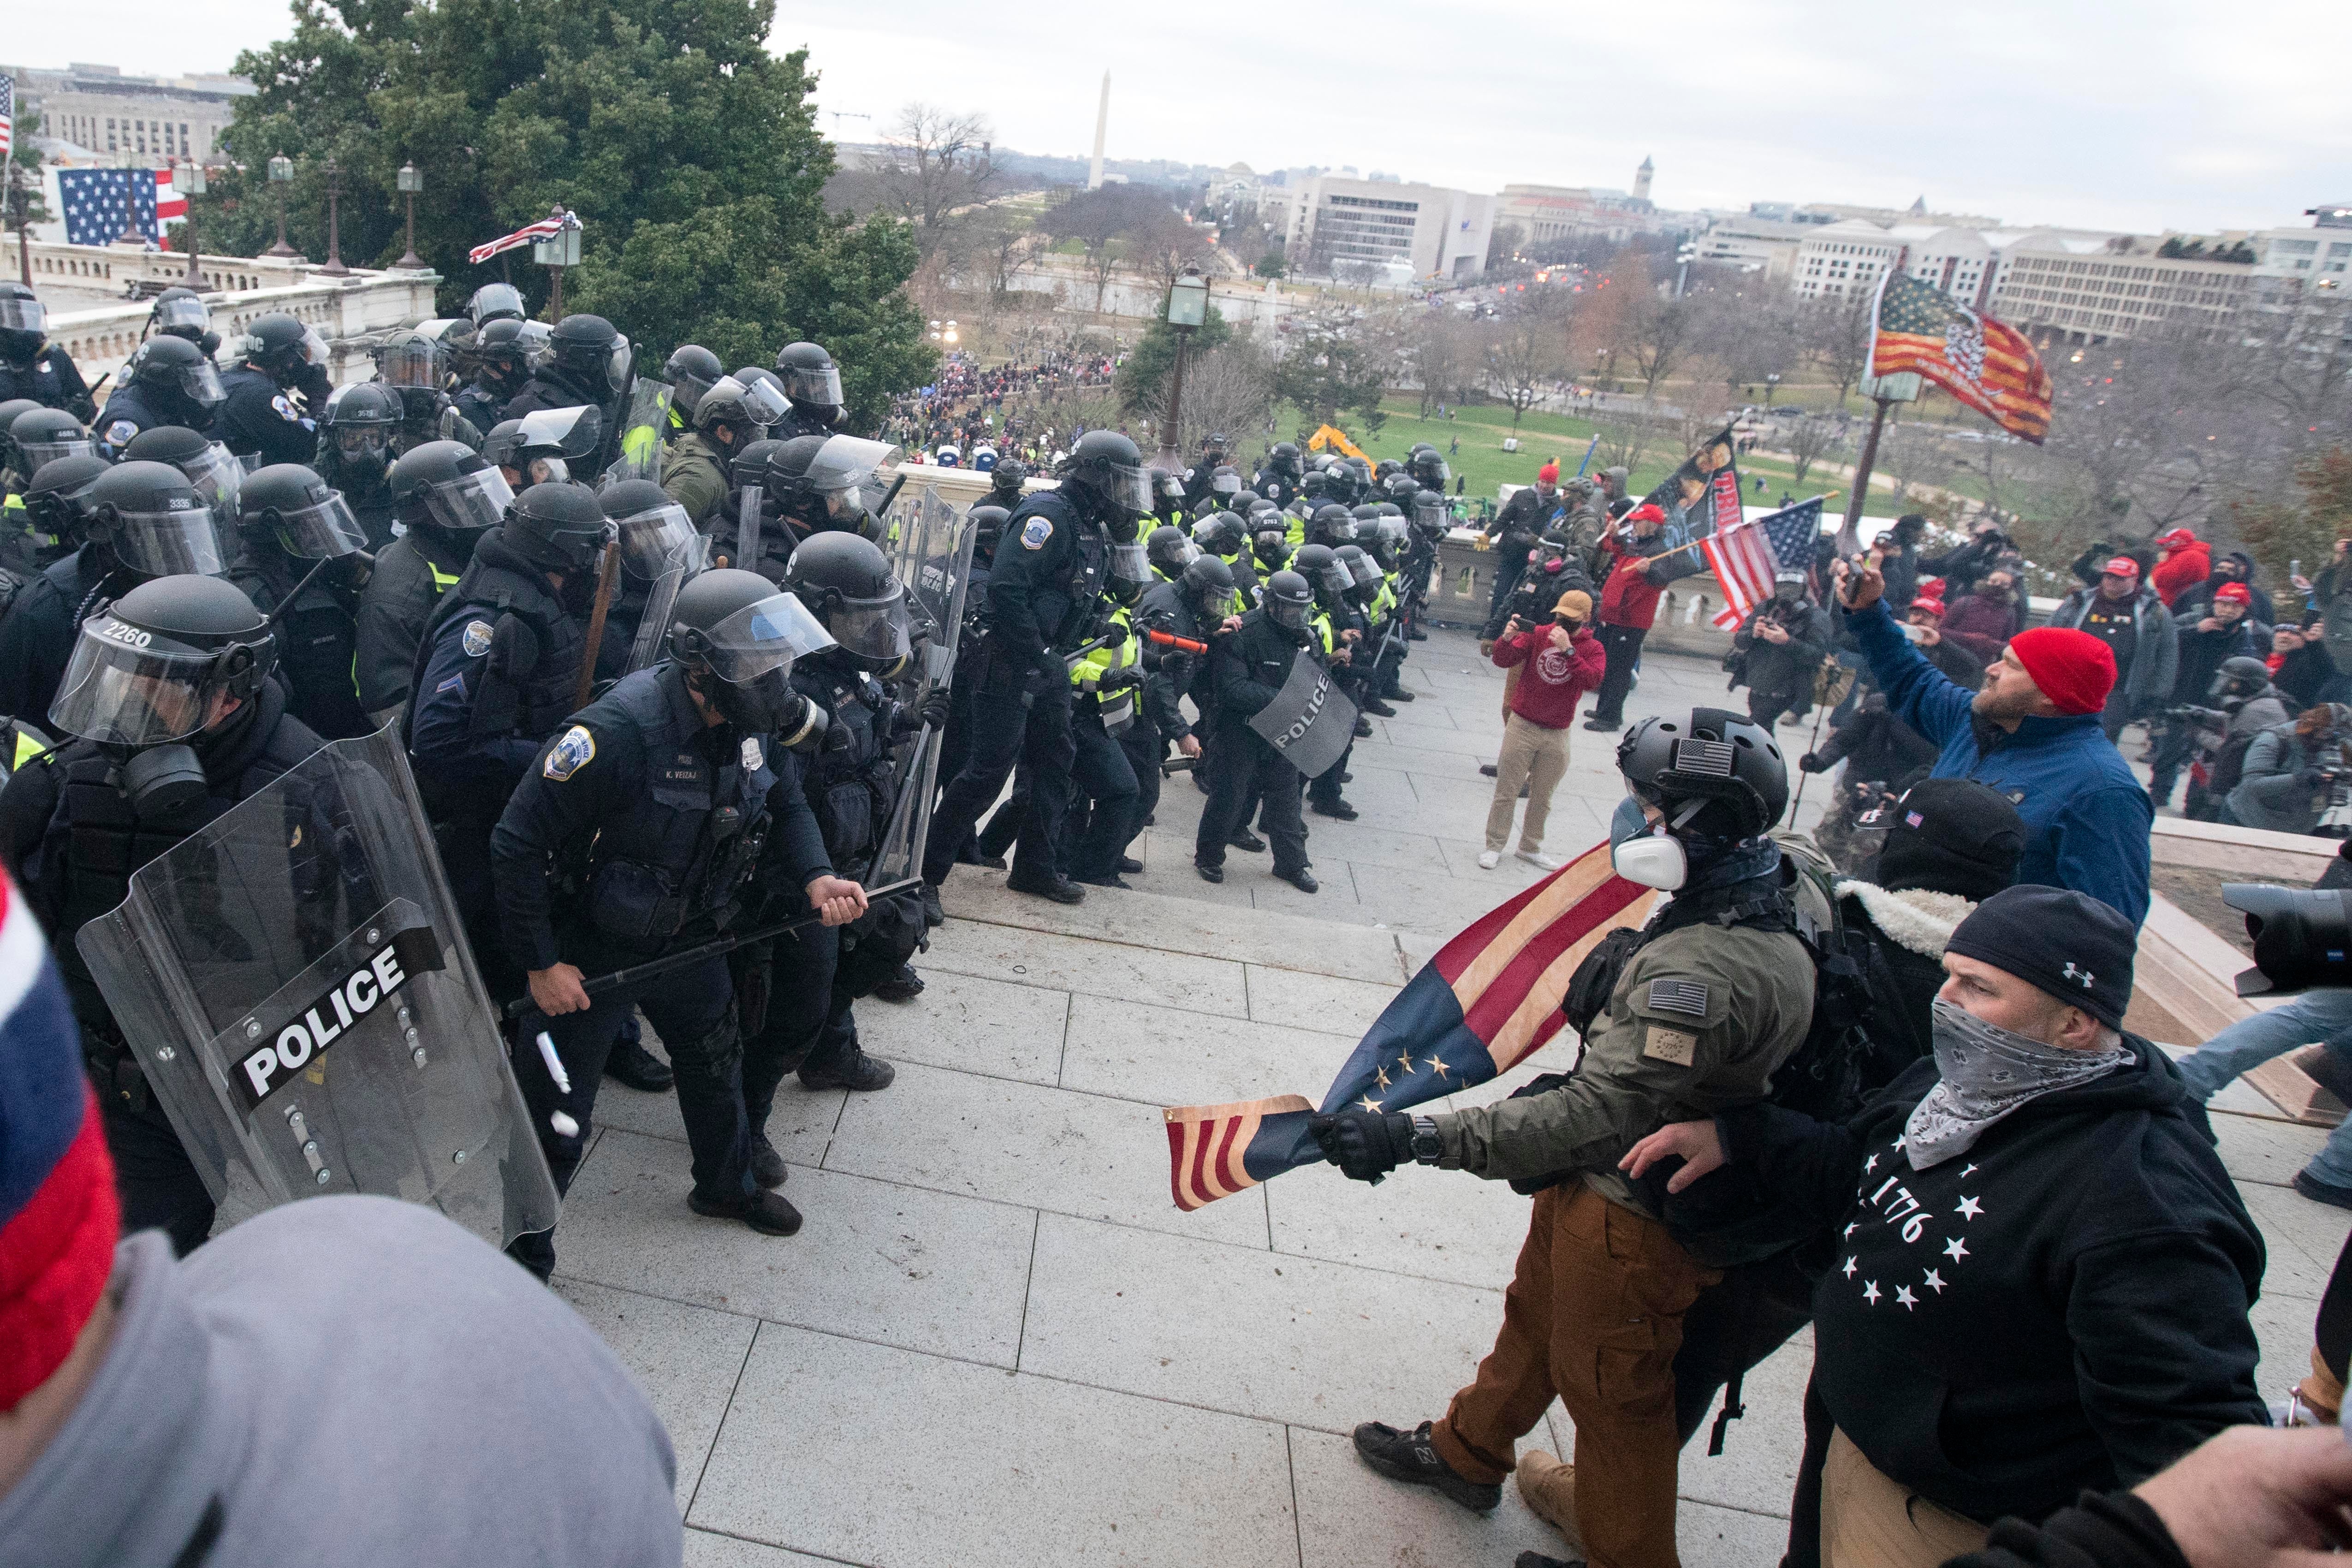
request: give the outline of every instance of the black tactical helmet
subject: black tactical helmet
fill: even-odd
[[[699,397],[692,421],[697,431],[717,435],[723,428],[728,435],[719,444],[739,448],[760,439],[764,429],[783,418],[789,408],[772,385],[758,382],[747,383],[738,375],[722,376]]]
[[[559,357],[601,367],[604,359],[620,339],[620,334],[611,322],[601,316],[586,313],[574,313],[564,317],[554,326],[551,339],[552,349]]]
[[[1349,509],[1336,502],[1329,502],[1318,507],[1309,517],[1304,531],[1307,542],[1337,545],[1350,542],[1355,538],[1355,520]]]
[[[703,536],[695,529],[685,510],[651,479],[633,479],[612,484],[599,495],[606,515],[617,527],[623,568],[637,580],[650,582],[673,567],[696,568],[700,563]]]
[[[786,441],[772,438],[761,438],[751,441],[734,453],[728,464],[728,473],[730,483],[737,487],[751,484],[761,485],[764,491],[769,482],[768,472],[770,465],[787,445]],[[776,493],[768,491],[765,498],[771,504],[777,500]]]
[[[1321,469],[1308,471],[1298,484],[1297,488],[1302,496],[1311,500],[1323,497],[1330,488],[1331,482]]]
[[[68,457],[93,455],[94,447],[80,422],[63,410],[36,406],[16,415],[13,420],[1,426],[18,455],[21,471],[30,475],[47,462]]]
[[[1414,479],[1426,488],[1442,489],[1451,479],[1450,468],[1444,458],[1433,447],[1414,451],[1405,467]]]
[[[1222,557],[1234,555],[1247,545],[1247,528],[1243,519],[1230,510],[1209,513],[1194,524],[1192,536],[1192,542],[1202,552]]]
[[[1296,572],[1285,570],[1274,573],[1266,581],[1264,606],[1269,618],[1276,625],[1295,634],[1305,634],[1314,601],[1314,593],[1306,577]]]
[[[1353,584],[1353,577],[1330,546],[1320,543],[1307,543],[1298,549],[1290,563],[1291,568],[1315,587],[1318,594],[1336,595],[1346,593]]]
[[[1181,576],[1181,592],[1204,619],[1220,619],[1232,610],[1236,585],[1228,563],[1213,554],[1202,554],[1188,562]]]
[[[2261,658],[2241,655],[2223,660],[2217,669],[2208,689],[2208,696],[2214,699],[2250,698],[2259,693],[2271,683],[2269,667]]]
[[[1175,525],[1164,524],[1150,531],[1145,541],[1147,558],[1151,567],[1171,579],[1181,574],[1188,563],[1201,553],[1200,548]]]
[[[4,441],[12,428],[14,420],[26,413],[47,406],[37,400],[29,398],[13,398],[0,403],[0,441]]]
[[[210,346],[204,342],[210,334],[209,310],[194,289],[174,285],[157,295],[151,310],[150,323],[156,334],[173,336],[194,344],[208,354],[217,340]]]
[[[1421,487],[1410,474],[1399,473],[1391,477],[1383,487],[1383,491],[1389,502],[1408,512],[1412,510]]]
[[[526,315],[520,291],[507,283],[492,283],[478,289],[469,300],[467,310],[478,332],[490,322],[501,320],[522,321]]]
[[[994,491],[1016,494],[1020,492],[1029,476],[1027,466],[1020,458],[1001,458],[992,471],[992,485]]]
[[[127,368],[126,380],[162,391],[175,394],[205,408],[215,407],[226,398],[216,369],[208,356],[194,343],[182,337],[163,335],[151,338],[138,347]]]
[[[500,317],[482,326],[478,332],[473,352],[478,374],[494,387],[519,386],[528,373],[534,350],[525,333],[525,323],[515,318]]]
[[[396,513],[405,526],[433,525],[457,534],[471,534],[499,524],[514,500],[514,493],[498,467],[488,458],[454,439],[423,443],[401,457],[391,469],[390,489]]]
[[[1154,500],[1141,456],[1132,440],[1114,430],[1095,428],[1080,437],[1061,467],[1061,485],[1115,525],[1131,527],[1153,510]]]
[[[1201,443],[1202,450],[1205,453],[1213,453],[1222,455],[1230,448],[1229,437],[1223,432],[1213,432],[1203,437]]]
[[[1349,572],[1352,585],[1359,590],[1367,590],[1381,582],[1381,573],[1369,553],[1359,545],[1349,542],[1338,547],[1334,553],[1340,564]]]
[[[310,367],[325,368],[329,355],[323,339],[311,328],[285,312],[268,312],[254,319],[247,326],[242,351],[245,363],[286,385]]]
[[[1357,525],[1356,533],[1357,538],[1366,537],[1369,531],[1363,525],[1370,523],[1379,515],[1379,506],[1368,501],[1360,502],[1349,509],[1349,514]]]
[[[289,555],[311,559],[330,559],[362,551],[366,539],[341,492],[327,485],[312,468],[300,464],[278,464],[265,467],[244,479],[239,497],[239,528],[249,541],[273,541]]]
[[[98,479],[111,471],[113,465],[92,454],[55,458],[36,470],[20,498],[31,530],[51,541],[41,549],[48,560],[79,545],[88,536],[89,493]]]
[[[1372,478],[1376,486],[1385,486],[1387,480],[1392,476],[1402,471],[1404,465],[1394,459],[1382,458],[1374,465]]]
[[[226,570],[226,556],[213,510],[179,468],[159,462],[126,459],[95,480],[83,500],[91,540],[103,542],[124,566],[152,578],[183,574],[215,574]]]
[[[700,678],[696,685],[728,721],[751,734],[769,734],[787,747],[802,745],[824,731],[824,710],[802,699],[788,682],[794,660],[833,646],[833,640],[795,595],[782,592],[760,574],[735,568],[719,568],[700,573],[678,591],[671,613],[666,645],[671,660]]]
[[[46,309],[29,287],[14,280],[0,283],[0,356],[20,363],[30,360],[42,348],[46,331]]]
[[[225,533],[236,526],[239,514],[238,495],[245,475],[242,465],[222,445],[195,431],[178,426],[157,426],[139,434],[124,446],[123,460],[164,463],[179,469],[215,515]]]
[[[376,382],[340,385],[330,396],[319,420],[323,430],[340,433],[374,431],[385,436],[404,418],[404,405],[396,389]]]
[[[852,532],[829,531],[813,535],[793,549],[782,585],[799,599],[850,658],[862,668],[885,675],[895,673],[907,660],[911,645],[905,591],[878,546]]]
[[[276,640],[270,623],[242,591],[226,581],[208,575],[168,574],[143,584],[97,609],[83,622],[47,718],[56,730],[88,740],[136,752],[191,739],[220,718],[221,699],[250,700],[276,663]],[[125,785],[138,792],[139,781],[126,777]]]
[[[515,500],[499,531],[499,537],[521,556],[551,573],[577,574],[594,569],[605,546],[615,540],[618,531],[606,517],[594,491],[583,484],[552,482],[532,486]]]
[[[1779,822],[1789,802],[1786,763],[1771,732],[1739,713],[1702,707],[1686,712],[1646,718],[1622,734],[1617,751],[1617,763],[1631,791],[1643,801],[1664,810],[1669,832],[1675,832],[1693,817],[1684,808],[1692,805],[1719,804],[1729,820],[1709,828],[1744,839],[1762,833]]]
[[[725,374],[722,364],[712,352],[697,344],[684,344],[674,350],[664,365],[664,376],[674,387],[673,405],[690,418],[701,398]]]
[[[1269,464],[1278,471],[1295,474],[1299,468],[1300,455],[1298,447],[1294,442],[1283,441],[1275,444],[1269,452]]]
[[[974,529],[974,561],[984,562],[992,560],[1003,529],[1011,512],[1003,507],[984,503],[971,507],[966,515]]]
[[[824,348],[814,342],[803,341],[786,345],[776,356],[774,370],[787,398],[795,405],[808,409],[821,416],[837,413],[844,401],[841,381],[836,364]]]

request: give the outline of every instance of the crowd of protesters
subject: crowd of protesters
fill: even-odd
[[[992,460],[1013,458],[1034,473],[1045,473],[1087,430],[1076,417],[1057,428],[1055,408],[1072,394],[1108,391],[1117,370],[1112,355],[1049,353],[1036,363],[985,367],[959,352],[944,359],[936,383],[896,399],[882,437],[905,449],[911,461],[974,467],[974,455],[985,448]]]

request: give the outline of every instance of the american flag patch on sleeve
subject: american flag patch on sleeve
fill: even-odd
[[[1648,994],[1648,1005],[1652,1009],[1704,1017],[1708,1006],[1708,989],[1705,984],[1686,980],[1659,979],[1651,983]]]

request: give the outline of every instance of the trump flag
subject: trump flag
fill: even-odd
[[[1615,876],[1605,842],[1496,908],[1452,938],[1386,1007],[1335,1079],[1321,1104],[1325,1114],[1349,1106],[1376,1112],[1398,1111],[1489,1080],[1539,1049],[1566,1022],[1559,1005],[1576,967],[1610,930],[1642,923],[1657,900],[1654,891]],[[1175,1205],[1188,1212],[1323,1156],[1307,1128],[1317,1110],[1301,1095],[1165,1110]]]

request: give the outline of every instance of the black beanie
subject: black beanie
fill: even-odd
[[[2020,814],[2006,797],[1977,781],[1933,777],[1913,785],[1889,811],[1893,821],[1875,865],[1873,880],[1889,890],[1913,889],[1953,894],[1978,902],[2011,883],[2026,837]]]
[[[1945,951],[1979,961],[2026,980],[2050,995],[2083,1009],[2107,1026],[2119,1029],[2131,995],[2137,930],[2128,919],[2109,905],[2076,891],[2035,884],[2021,884],[1992,893],[1954,930]]]

